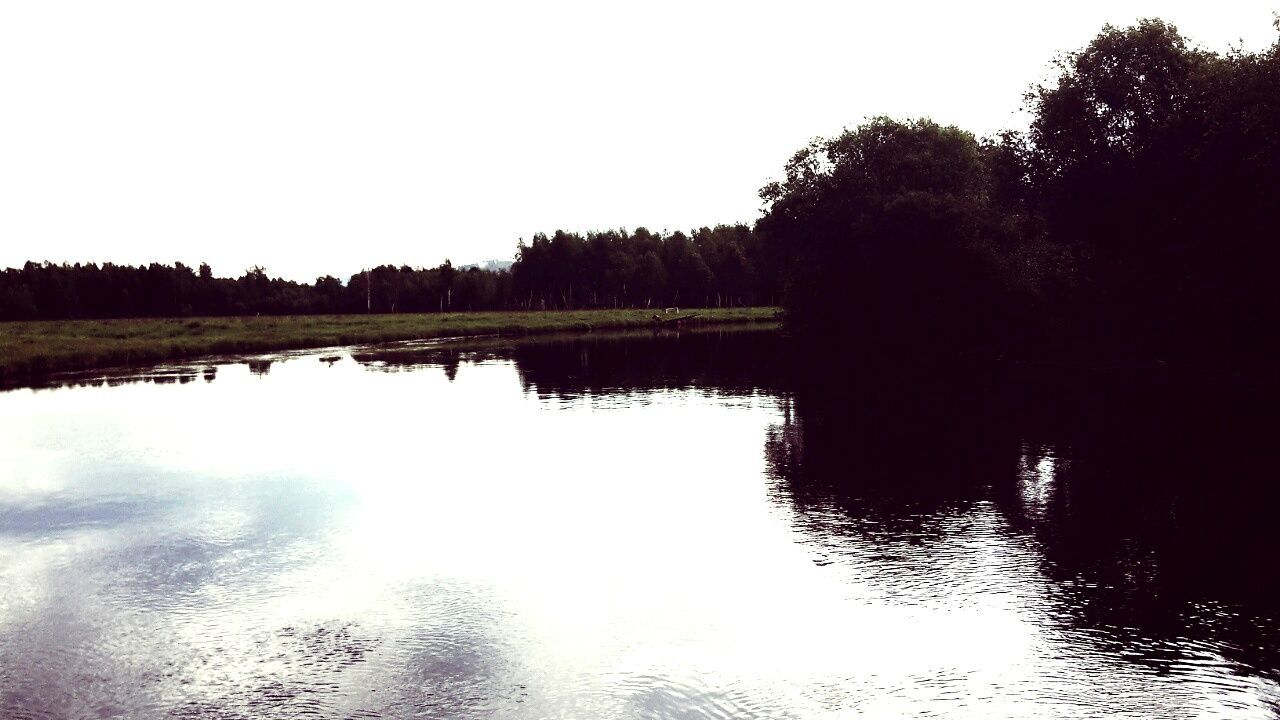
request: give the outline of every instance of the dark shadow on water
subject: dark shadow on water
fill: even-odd
[[[521,338],[481,338],[461,344],[432,343],[367,349],[351,353],[354,360],[372,370],[392,372],[426,368],[441,368],[450,381],[455,379],[460,365],[499,361],[514,362],[524,389],[542,397],[627,394],[663,389],[699,388],[728,395],[781,389],[784,366],[785,343],[772,324],[702,326],[679,331],[655,330],[554,334]]]
[[[980,507],[993,504],[1006,532],[1037,549],[1041,572],[1055,585],[1071,627],[1096,633],[1111,650],[1165,673],[1185,658],[1182,648],[1210,646],[1244,671],[1280,680],[1280,535],[1276,523],[1280,458],[1274,453],[1276,431],[1280,429],[1280,395],[1274,387],[1234,380],[1143,374],[1019,370],[1008,367],[902,372],[848,367],[798,375],[783,400],[784,420],[770,430],[765,446],[778,500],[792,505],[819,541],[839,545],[839,533],[859,533],[872,542],[918,544],[942,537],[952,517],[980,514]],[[830,523],[830,512],[847,520]]]
[[[194,367],[160,367],[143,370],[123,370],[119,374],[83,373],[71,373],[55,377],[44,378],[36,382],[27,383],[18,387],[37,391],[62,388],[115,387],[138,384],[170,385],[175,384],[185,385],[193,382],[200,376],[206,382],[211,382],[216,378],[217,368],[212,365],[201,370]],[[1,388],[1,392],[18,388]]]
[[[255,359],[247,362],[249,370],[252,375],[261,377],[269,374],[274,360],[269,358]]]
[[[585,394],[604,395],[695,388],[718,394],[734,395],[776,391],[783,386],[786,369],[784,361],[785,345],[778,333],[750,327],[742,328],[709,328],[680,332],[645,332],[637,334],[608,336],[588,335],[556,342],[518,344],[509,355],[514,360],[524,388],[543,396],[573,397]]]

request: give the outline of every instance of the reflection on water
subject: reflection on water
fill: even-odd
[[[79,380],[77,386],[0,392],[0,715],[6,717],[673,717],[1273,717],[1280,713],[1274,468],[1275,396],[1226,383],[1092,375],[1016,377],[1011,369],[951,373],[801,365],[771,332],[706,332],[501,341],[471,349],[412,343],[389,350],[299,353]]]

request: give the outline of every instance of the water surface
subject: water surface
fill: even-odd
[[[676,335],[622,334],[534,340],[467,351],[434,345],[292,353],[81,378],[68,385],[0,392],[0,715],[9,718],[162,717],[846,718],[850,717],[1047,718],[1264,718],[1280,716],[1275,509],[1275,403],[1254,386],[1230,381],[993,369],[946,373],[862,367],[849,357],[797,360],[773,332],[712,331]]]

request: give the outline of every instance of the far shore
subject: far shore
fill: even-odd
[[[54,372],[140,366],[207,355],[243,353],[479,335],[523,335],[552,332],[655,327],[654,312],[666,319],[695,315],[694,323],[730,323],[774,321],[779,315],[776,307],[686,309],[676,315],[650,309],[349,315],[167,318],[10,322],[0,323],[0,384],[12,384]]]

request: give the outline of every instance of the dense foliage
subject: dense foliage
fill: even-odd
[[[1074,335],[1085,342],[1168,354],[1275,354],[1279,349],[1275,329],[1280,318],[1280,299],[1272,289],[1280,250],[1276,228],[1280,213],[1280,43],[1260,54],[1233,53],[1222,56],[1194,48],[1171,26],[1150,20],[1128,30],[1106,29],[1084,50],[1063,60],[1057,84],[1038,88],[1029,97],[1034,116],[1026,156],[1033,198],[1053,241],[1073,255],[1078,266],[1077,292],[1066,298]]]
[[[1029,92],[1030,130],[982,142],[958,128],[880,118],[832,139],[816,141],[792,157],[784,178],[762,190],[768,209],[758,226],[786,263],[786,305],[798,330],[837,329],[874,344],[874,352],[923,349],[1184,358],[1230,355],[1274,358],[1279,350],[1280,297],[1272,288],[1280,250],[1280,43],[1261,53],[1214,54],[1193,46],[1171,26],[1153,19],[1124,30],[1107,26],[1087,48],[1059,60],[1057,81]]]

